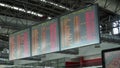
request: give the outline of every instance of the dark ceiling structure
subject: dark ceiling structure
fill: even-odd
[[[14,32],[25,28],[31,25],[36,24],[36,22],[39,23],[42,21],[43,21],[49,18],[53,18],[63,14],[69,12],[73,11],[77,9],[84,8],[85,6],[89,6],[93,4],[97,4],[95,3],[99,0],[84,0],[86,1],[82,0],[0,0],[0,27],[4,29],[2,31],[0,28],[1,32],[0,30],[0,35],[4,35],[0,37],[1,40],[2,38],[2,37],[10,34]],[[107,11],[104,11],[100,13],[101,18],[103,18],[112,14],[113,16],[114,14]],[[106,7],[107,2],[110,2],[106,0],[106,4],[104,4]],[[34,21],[31,23],[27,22],[29,21]],[[23,19],[24,19],[24,21],[20,20]],[[14,24],[13,22],[14,20]]]
[[[4,48],[8,48],[9,47],[8,44],[3,45],[5,44],[2,43],[8,43],[9,39],[9,35],[14,32],[17,31],[21,30],[38,23],[41,23],[41,21],[44,21],[48,19],[54,18],[66,13],[88,6],[95,4],[99,4],[99,3],[103,5],[99,10],[100,10],[99,14],[100,18],[100,22],[101,26],[104,26],[102,30],[104,34],[105,33],[109,33],[109,30],[111,30],[110,23],[112,21],[119,16],[116,15],[119,10],[119,5],[120,1],[118,0],[114,0],[116,5],[115,5],[114,5],[108,0],[104,0],[104,3],[100,2],[103,0],[0,0],[0,40],[1,40],[0,42],[2,46],[3,47],[0,47],[1,52]],[[114,13],[110,11],[107,11],[111,9],[109,8],[108,8],[111,4],[114,6],[115,6],[115,11],[116,13]],[[109,9],[107,10],[105,9]]]
[[[92,5],[95,1],[96,0],[86,1],[87,2],[80,0],[74,0],[76,1],[70,0],[0,0],[0,28],[1,26],[0,33],[0,39],[5,40],[3,41],[8,41],[8,39],[7,35],[8,35],[16,31],[21,30],[27,27],[37,23],[41,23],[40,22],[45,20],[49,18],[53,18],[68,12],[74,11],[74,10],[85,7],[86,6]],[[28,22],[31,21],[32,21],[32,23]]]

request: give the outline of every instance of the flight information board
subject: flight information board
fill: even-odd
[[[60,29],[61,29],[60,34],[61,38],[60,36],[61,40],[61,50],[69,49],[79,47],[88,45],[95,44],[100,42],[99,39],[99,31],[97,11],[97,6],[90,6],[90,7],[76,11],[77,12],[73,12],[69,14],[67,14],[65,15],[60,17]]]
[[[32,27],[32,56],[44,54],[52,52],[59,51],[59,42],[58,27],[58,19],[54,19],[49,21],[48,21],[38,25]]]
[[[20,31],[10,35],[9,40],[9,46],[10,50],[9,59],[11,60],[23,58],[30,57],[31,56],[30,53],[30,29],[26,29],[21,31]]]

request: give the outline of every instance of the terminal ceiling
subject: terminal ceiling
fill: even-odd
[[[85,6],[89,6],[94,4],[98,4],[102,9],[99,9],[103,11],[98,14],[101,16],[101,20],[104,20],[110,18],[107,16],[113,16],[114,18],[115,14],[120,14],[120,1],[118,0],[0,0],[0,43],[3,42],[1,45],[3,45],[0,50],[2,50],[4,48],[8,48],[8,41],[9,41],[8,39],[10,34],[16,31],[22,30],[23,29],[29,26],[39,23],[41,23],[41,21],[45,21],[45,20],[54,18],[63,14],[69,12],[73,11],[77,9],[84,8]],[[5,44],[4,42],[5,40]],[[6,43],[7,41],[7,45]],[[108,10],[105,10],[106,9]],[[111,11],[108,11],[109,10]]]

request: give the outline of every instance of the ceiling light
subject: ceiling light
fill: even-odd
[[[53,19],[50,17],[48,17],[48,19]]]
[[[23,12],[37,16],[42,17],[43,17],[43,15],[39,13],[33,12],[35,11],[25,10],[25,9],[14,6],[8,5],[9,4],[0,3],[0,6],[9,8],[19,11]]]
[[[40,1],[51,4],[52,5],[65,9],[70,11],[74,11],[73,10],[62,5],[57,4],[53,2],[44,0],[40,0]]]

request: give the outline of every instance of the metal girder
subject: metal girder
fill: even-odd
[[[50,9],[47,9],[51,11],[52,8],[52,13],[55,11],[55,12],[60,13],[66,10],[61,8],[60,8],[47,2],[47,3],[43,1],[37,0],[33,0],[29,1],[21,1],[23,2],[32,3],[35,7],[35,5],[39,7],[41,6],[49,8]],[[16,1],[20,1],[22,0],[18,0]]]
[[[8,37],[0,34],[0,39],[4,41],[8,41],[10,39]]]
[[[0,49],[0,51],[3,51],[4,48],[9,48],[9,47],[8,43],[9,45],[8,41],[6,41],[0,40],[0,46],[1,44]]]
[[[46,7],[41,6],[41,4],[38,5],[30,3],[31,2],[20,1],[19,2],[31,5],[42,8],[43,9],[51,11],[56,13],[60,14],[63,13],[56,10],[51,9]]]
[[[0,58],[10,59],[9,58],[9,54],[0,53]]]
[[[1,9],[0,10],[0,14],[3,15],[13,17],[24,19],[29,20],[38,21],[40,21],[44,18],[40,18],[40,17],[29,14],[26,14],[26,13],[15,10],[9,9],[4,7],[0,7]],[[3,9],[2,10],[2,8],[3,8]],[[7,9],[9,10],[6,10]]]
[[[101,37],[102,41],[115,43],[120,44],[120,43],[119,40],[120,42],[120,37],[118,36],[114,36],[102,34]]]
[[[71,9],[75,9],[74,8],[77,4],[75,3],[80,3],[80,0],[79,1],[77,0],[73,1],[75,0],[49,0],[47,1],[53,2],[60,5],[64,6]],[[65,8],[64,10],[66,10]],[[74,7],[73,8],[73,6],[74,6]],[[60,7],[59,6],[59,8],[60,8]],[[62,9],[62,8],[61,7],[61,9]],[[67,11],[68,11],[68,10],[67,9]]]
[[[120,4],[119,6],[120,2],[119,0],[116,0],[117,5],[116,3],[115,13],[119,11],[120,9]]]
[[[33,21],[37,21],[37,22],[43,21],[47,19],[47,17],[54,17],[60,14],[57,14],[51,11],[52,12],[48,11],[48,10],[40,9],[40,7],[30,6],[27,5],[27,6],[25,5],[25,7],[23,7],[23,9],[29,10],[29,8],[31,8],[30,10],[32,11],[33,10],[33,11],[37,11],[38,13],[42,13],[44,16],[43,17],[39,17],[31,14],[28,14],[24,12],[21,12],[16,10],[10,9],[10,8],[6,8],[6,7],[0,7],[1,9],[0,9],[0,14],[2,14],[2,15],[11,16],[11,17],[22,18],[22,19],[33,20]],[[22,3],[19,3],[19,4],[22,4]],[[31,7],[33,7],[32,9]],[[26,3],[25,4],[26,4]],[[27,8],[27,9],[26,8]],[[38,9],[39,8],[39,9]],[[39,9],[40,9],[40,10]]]
[[[58,52],[58,53],[69,54],[78,55],[79,53],[79,51],[77,47],[76,49],[66,50]]]
[[[77,9],[82,8],[92,3],[93,2],[95,1],[93,0],[89,0],[91,1],[85,0],[47,0],[61,5],[62,5],[72,10],[76,10]]]
[[[43,9],[47,11],[51,11],[52,14],[54,11],[55,13],[62,13],[56,10],[53,10],[53,8],[51,9],[51,8],[47,8],[50,7],[49,5],[48,7],[45,6],[44,7],[42,3],[38,2],[39,4],[35,4],[28,1],[14,0],[15,3],[18,3],[20,6],[19,7],[21,7],[24,8],[23,4],[25,4],[25,7],[29,7],[29,8],[26,9],[33,9],[37,7],[37,9]],[[13,3],[13,1],[8,1]],[[6,2],[6,1],[3,1]],[[16,4],[13,4],[16,5]],[[48,5],[48,4],[45,4]],[[17,5],[18,6],[18,5]],[[28,5],[29,5],[29,6]],[[30,6],[30,7],[29,7]]]
[[[29,57],[21,59],[22,60],[30,60],[33,61],[31,60],[37,61],[41,61],[41,56],[31,56],[33,57]]]
[[[0,26],[4,28],[9,28],[15,30],[20,30],[25,28],[34,24],[39,23],[39,22],[32,21],[18,18],[5,16],[1,15],[0,16]]]
[[[96,3],[100,6],[108,10],[118,14],[119,16],[120,14],[120,9],[119,11],[120,7],[120,1],[118,0],[98,0],[94,3]]]
[[[32,25],[38,23],[38,22],[31,21],[23,19],[16,18],[12,17],[4,16],[0,15],[0,28],[1,26],[0,33],[0,39],[6,41],[8,41],[8,36],[5,36],[11,34],[13,32],[18,31],[16,30],[21,30],[27,28],[27,27]]]
[[[4,61],[0,60],[0,65],[13,65],[14,63],[15,62],[9,61]]]
[[[2,28],[6,28],[14,30],[21,30],[27,28],[25,27],[24,26],[19,24],[17,25],[13,23],[10,23],[9,21],[9,25],[7,21],[6,23],[2,23],[0,22],[1,29]]]
[[[42,13],[44,15],[48,14],[48,16],[53,16],[56,15],[52,12],[49,12],[42,9],[42,10],[39,8],[32,5],[27,4],[22,2],[23,3],[16,1],[17,2],[12,1],[9,2],[13,3],[14,2],[14,4],[10,4],[10,5],[22,8],[26,10],[30,10],[35,12]],[[30,14],[25,13],[25,15],[30,15]],[[33,16],[32,14],[31,16]],[[3,1],[3,3],[4,3],[4,2]],[[6,3],[6,2],[5,1],[5,3]],[[8,2],[8,4],[9,4],[9,3]],[[28,5],[29,5],[29,6],[28,7]],[[29,17],[30,16],[28,16],[28,17]]]

